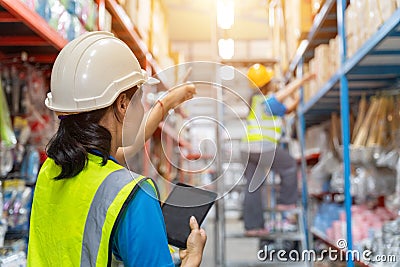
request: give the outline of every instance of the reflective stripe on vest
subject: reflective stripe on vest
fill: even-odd
[[[253,95],[252,100],[251,109],[247,118],[246,136],[243,140],[250,142],[255,142],[266,141],[274,143],[278,143],[282,133],[282,119],[278,116],[270,116],[265,113],[265,102],[266,98],[262,95]]]
[[[143,176],[130,172],[121,166],[109,160],[105,166],[100,166],[101,158],[90,154],[89,159],[85,169],[75,177],[56,181],[52,179],[59,173],[60,169],[51,159],[47,159],[40,172],[35,192],[32,210],[30,236],[28,250],[28,266],[111,266],[112,238],[119,220],[129,202],[142,182],[147,181],[155,188],[154,183]]]
[[[88,215],[86,220],[84,234],[82,243],[81,266],[96,266],[97,257],[101,242],[102,235],[98,234],[96,227],[92,227],[99,223],[103,222],[102,227],[106,221],[107,212],[120,191],[133,180],[129,174],[127,177],[125,168],[109,174],[99,187],[94,198],[93,198]],[[132,194],[137,190],[139,182],[144,180],[144,177],[136,178],[136,182]]]

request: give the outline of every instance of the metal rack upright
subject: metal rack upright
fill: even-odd
[[[330,38],[334,38],[338,34],[340,40],[339,45],[341,61],[341,65],[334,75],[325,83],[313,97],[306,102],[302,101],[297,113],[300,143],[302,152],[303,204],[306,208],[308,197],[307,193],[305,153],[305,134],[306,128],[327,120],[332,112],[340,112],[343,144],[343,161],[344,167],[346,224],[347,249],[352,250],[351,206],[352,202],[350,191],[350,160],[349,141],[350,135],[349,112],[349,106],[357,101],[363,94],[370,96],[382,90],[395,89],[400,79],[400,7],[358,50],[354,55],[348,58],[346,52],[345,9],[348,4],[346,0],[326,1],[319,14],[316,18],[307,39],[301,43],[289,67],[288,78],[294,70],[301,76],[303,71],[303,63],[308,62],[313,55],[315,47],[319,44],[328,43]],[[350,267],[354,266],[354,262],[350,259],[346,265]],[[336,19],[336,25],[332,25],[331,19]]]

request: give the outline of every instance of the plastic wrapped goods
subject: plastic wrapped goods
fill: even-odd
[[[7,102],[1,84],[1,80],[0,83],[0,131],[1,137],[0,135],[1,144],[6,147],[12,147],[17,143],[16,138],[12,128],[12,126],[10,118],[10,113],[9,111]]]

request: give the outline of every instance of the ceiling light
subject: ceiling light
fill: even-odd
[[[230,38],[228,39],[219,39],[218,43],[218,47],[219,55],[222,59],[230,59],[233,57],[234,53],[234,40]]]
[[[229,29],[233,26],[234,22],[234,0],[218,0],[217,3],[217,25],[222,29]]]

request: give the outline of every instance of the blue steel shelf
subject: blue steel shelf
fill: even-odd
[[[400,76],[400,9],[398,9],[379,29],[374,35],[370,37],[360,49],[350,58],[346,60],[344,64],[318,92],[307,102],[299,109],[298,113],[304,115],[305,119],[306,127],[326,121],[332,112],[340,113],[340,100],[339,81],[341,74],[346,75],[348,80],[349,88],[350,105],[353,107],[362,95],[370,96],[375,94],[380,91],[390,90],[399,86]]]
[[[303,63],[309,59],[307,49],[311,49],[309,43],[321,29],[318,25],[322,25],[325,18],[333,9],[332,4],[336,4],[337,31],[339,38],[339,53],[341,60],[341,67],[306,104],[303,100],[303,89],[301,94],[302,100],[298,113],[298,122],[299,136],[302,154],[303,202],[308,206],[305,198],[307,190],[306,177],[306,166],[304,156],[306,127],[329,120],[332,112],[340,113],[343,145],[343,167],[346,219],[346,238],[349,250],[352,250],[352,225],[351,206],[352,202],[350,176],[350,123],[349,118],[350,108],[356,108],[356,104],[362,95],[371,96],[379,92],[391,94],[400,91],[395,89],[400,88],[400,8],[378,29],[352,57],[347,59],[344,16],[348,0],[338,0],[334,1],[327,1],[321,13],[321,17],[316,20],[308,41],[302,43],[298,50],[295,60],[292,62],[290,72],[296,70],[300,78],[302,74]],[[354,261],[348,260],[347,267],[354,267]]]
[[[330,39],[334,38],[337,34],[336,11],[336,0],[327,0],[321,9],[319,13],[315,16],[312,28],[311,28],[306,40],[303,40],[299,46],[294,57],[289,65],[288,74],[293,73],[299,64],[302,59],[303,63],[307,63],[314,55],[314,48],[319,45],[328,43]]]

